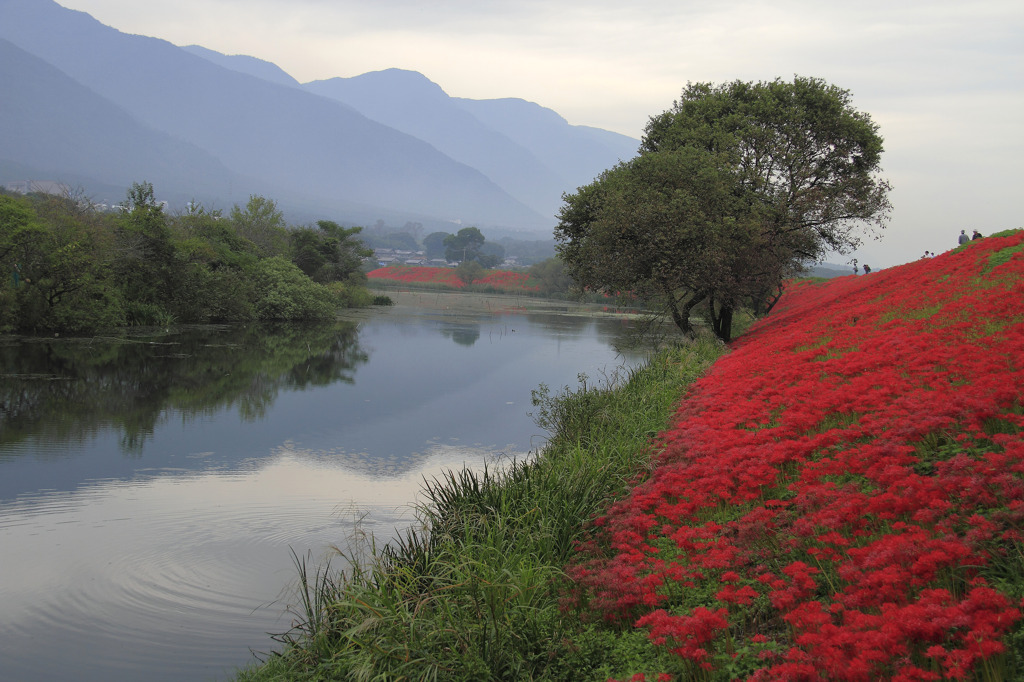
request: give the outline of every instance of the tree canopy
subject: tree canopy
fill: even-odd
[[[251,195],[244,210],[236,204],[230,212],[229,218],[240,235],[257,246],[262,256],[278,256],[287,253],[288,236],[286,223],[282,212],[274,200],[258,195]]]
[[[360,268],[363,260],[373,255],[373,251],[365,247],[357,236],[362,231],[361,227],[344,228],[331,220],[319,220],[316,230],[306,227],[293,230],[290,235],[293,262],[309,277],[317,282],[324,283],[356,279],[360,283],[366,279]]]
[[[424,237],[423,242],[423,246],[426,252],[426,256],[431,259],[438,258],[445,258],[446,252],[445,239],[451,235],[445,232],[433,232]]]
[[[758,312],[766,311],[780,292],[784,280],[830,252],[847,253],[860,243],[861,235],[883,228],[889,213],[888,182],[878,177],[883,141],[869,116],[852,108],[849,92],[818,79],[797,77],[791,82],[733,82],[717,86],[705,83],[689,84],[673,108],[650,120],[637,157],[604,172],[593,183],[565,196],[556,231],[557,249],[573,279],[582,287],[608,292],[627,291],[662,306],[682,331],[691,333],[690,314],[696,305],[705,304],[717,335],[730,340],[732,312],[743,304]]]
[[[445,257],[447,261],[463,263],[467,261],[475,261],[485,268],[493,267],[499,263],[505,252],[502,247],[500,256],[495,252],[489,252],[485,247],[485,238],[478,228],[474,227],[461,228],[457,234],[446,236],[443,241],[445,248]]]
[[[236,206],[228,219],[193,202],[183,215],[168,215],[149,182],[134,183],[116,212],[104,212],[81,197],[41,195],[17,196],[0,194],[0,332],[49,330],[79,332],[129,325],[166,325],[174,323],[237,322],[278,319],[333,319],[339,306],[368,305],[371,299],[361,267],[362,259],[370,254],[358,237],[361,227],[344,228],[326,219],[311,227],[290,228],[272,200],[254,195],[244,210]]]
[[[550,296],[567,296],[572,288],[573,281],[565,271],[565,263],[556,257],[552,257],[531,266],[529,270],[529,281],[538,287],[538,292]]]

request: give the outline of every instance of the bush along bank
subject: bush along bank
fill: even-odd
[[[618,671],[621,680],[1024,680],[1024,544],[1024,302],[1024,232],[1016,231],[974,242],[942,256],[867,275],[798,286],[697,383],[659,439],[662,448],[651,476],[594,522],[580,556],[567,571],[575,581],[573,605],[581,615],[626,632],[642,631],[659,658],[648,657]]]
[[[421,529],[415,529],[384,548],[370,548],[369,558],[339,557],[349,567],[342,576],[325,565],[314,569],[299,560],[299,622],[295,630],[282,637],[285,649],[237,675],[239,680],[425,679],[464,680],[507,679],[604,679],[612,669],[578,645],[592,628],[559,602],[567,587],[563,568],[571,559],[582,536],[582,521],[604,510],[612,499],[624,495],[650,463],[649,442],[666,424],[681,395],[726,349],[719,343],[709,339],[662,352],[641,367],[593,386],[587,379],[575,390],[552,391],[542,386],[534,393],[535,420],[550,431],[549,443],[537,457],[496,470],[452,472],[427,486]]]

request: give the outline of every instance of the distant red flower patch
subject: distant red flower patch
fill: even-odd
[[[528,284],[529,276],[527,272],[505,271],[490,271],[486,277],[474,281],[474,284],[483,284],[502,289],[516,290],[535,291],[539,290],[539,286],[532,286]]]
[[[410,283],[423,283],[442,284],[456,288],[461,288],[465,285],[457,276],[455,270],[451,268],[416,266],[393,266],[376,269],[366,274],[369,279],[382,279]]]

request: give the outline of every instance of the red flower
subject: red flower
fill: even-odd
[[[767,319],[760,321],[686,394],[669,426],[655,441],[660,451],[650,476],[595,523],[579,570],[569,570],[595,609],[614,619],[630,613],[654,642],[697,664],[714,668],[726,659],[715,641],[724,635],[728,617],[770,619],[775,644],[753,680],[926,680],[969,677],[980,663],[1002,653],[1005,635],[1021,620],[1020,609],[986,580],[990,567],[1015,562],[1010,570],[1023,571],[1019,548],[1024,509],[1024,231],[1007,237],[992,237],[957,252],[874,274],[792,286]],[[768,597],[773,613],[754,605],[760,591]],[[930,657],[941,675],[915,664]],[[751,643],[766,643],[764,635],[748,634]]]

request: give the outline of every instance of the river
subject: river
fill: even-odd
[[[526,457],[543,445],[545,434],[531,421],[531,391],[543,383],[555,390],[577,384],[580,373],[600,382],[643,360],[642,351],[620,351],[631,325],[628,318],[599,309],[512,297],[425,293],[399,296],[397,306],[354,312],[333,326],[209,326],[87,338],[10,338],[0,340],[0,679],[10,682],[60,680],[222,680],[276,645],[268,634],[288,630],[296,572],[293,554],[319,564],[337,547],[348,549],[371,534],[381,542],[414,521],[413,508],[423,481],[449,468],[476,467]]]

